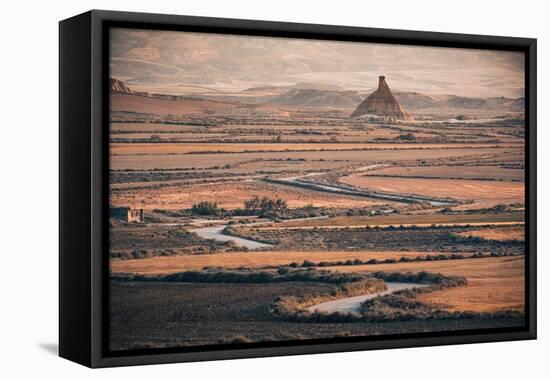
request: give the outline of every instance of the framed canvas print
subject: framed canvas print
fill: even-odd
[[[60,22],[60,355],[87,366],[96,367],[528,339],[536,338],[536,246],[535,203],[536,41],[532,39],[451,34],[100,11],[92,11]]]

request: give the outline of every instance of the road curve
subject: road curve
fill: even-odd
[[[234,236],[224,234],[223,232],[227,225],[223,224],[225,225],[200,228],[189,230],[195,233],[200,237],[206,239],[211,239],[224,242],[228,241],[232,241],[239,246],[243,247],[247,247],[249,249],[259,249],[263,248],[272,247],[272,245]]]
[[[390,282],[386,282],[387,288],[386,290],[381,292],[345,298],[324,302],[307,308],[308,311],[313,312],[332,313],[336,312],[345,313],[359,314],[360,305],[361,303],[379,296],[390,294],[399,290],[426,287],[426,284]]]

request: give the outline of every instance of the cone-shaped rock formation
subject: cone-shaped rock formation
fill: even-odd
[[[379,84],[378,89],[366,98],[354,111],[351,116],[354,117],[359,117],[365,115],[373,115],[375,116],[393,120],[413,120],[413,117],[408,114],[401,106],[392,93],[385,80],[385,76],[379,76]]]

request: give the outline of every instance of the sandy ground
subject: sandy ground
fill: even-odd
[[[465,144],[415,144],[415,145],[399,143],[112,143],[110,150],[112,154],[123,155],[140,153],[153,154],[169,154],[174,153],[183,154],[193,152],[209,152],[213,151],[234,152],[259,151],[263,150],[267,151],[318,150],[327,150],[331,151],[344,150],[360,150],[365,149],[388,150],[406,150],[427,149],[456,148],[466,148],[472,146]],[[480,148],[495,146],[494,144],[480,144],[475,147]]]
[[[490,229],[485,229],[468,231],[460,234],[462,236],[470,236],[479,237],[490,240],[497,240],[501,241],[510,240],[525,240],[525,229],[524,225],[519,227],[509,227]]]
[[[525,222],[525,213],[519,213],[485,214],[412,214],[399,215],[339,217],[297,221],[293,222],[279,223],[264,226],[263,228],[274,228],[319,227],[354,227],[374,226],[425,225],[430,225],[434,224],[438,225],[479,224],[495,224],[499,225],[509,223]]]
[[[403,256],[408,257],[425,256],[429,254],[438,254],[440,253],[387,251],[381,252],[350,252],[346,251],[320,252],[284,251],[286,252],[241,252],[195,255],[187,255],[126,260],[111,260],[111,272],[120,272],[146,274],[165,274],[188,270],[194,270],[201,269],[206,266],[220,266],[230,268],[236,268],[243,266],[252,268],[270,265],[280,265],[295,262],[302,263],[305,259],[313,262],[361,259],[361,260],[393,258],[397,259]]]
[[[138,189],[121,192],[113,192],[111,196],[111,203],[116,206],[129,206],[147,209],[175,209],[190,208],[193,204],[203,201],[217,202],[219,206],[228,209],[242,208],[244,201],[256,195],[268,195],[272,198],[280,198],[286,200],[290,208],[307,206],[311,204],[320,207],[339,207],[343,208],[354,207],[361,207],[380,204],[384,202],[367,198],[363,198],[319,192],[298,188],[256,181],[250,182],[243,180],[241,182],[200,184],[190,186]]]
[[[351,176],[342,178],[341,182],[362,188],[395,193],[408,193],[422,195],[441,197],[448,197],[465,200],[472,199],[479,205],[488,206],[492,206],[500,204],[523,203],[525,198],[525,184],[521,182],[484,181],[476,180],[438,179],[408,178]]]
[[[476,179],[490,179],[512,181],[523,181],[524,177],[524,169],[518,169],[504,168],[496,166],[424,166],[420,167],[389,167],[366,173],[367,176],[391,176],[414,177],[449,178]]]
[[[418,146],[409,146],[417,149],[403,150],[396,150],[392,149],[361,151],[319,151],[299,152],[295,151],[232,153],[225,154],[219,153],[160,155],[148,155],[148,151],[154,151],[160,144],[143,144],[144,151],[136,151],[128,155],[112,155],[110,162],[111,169],[123,169],[186,168],[200,168],[239,163],[261,159],[299,159],[316,160],[323,159],[327,161],[342,160],[347,164],[356,163],[373,164],[379,162],[406,160],[450,158],[462,158],[470,156],[478,156],[482,154],[492,154],[499,153],[504,156],[509,153],[515,153],[522,149],[516,148],[481,148],[477,145],[473,148],[454,148],[454,145],[446,145],[450,148],[432,149],[425,149]],[[136,147],[133,144],[119,144],[113,143],[111,153],[117,153],[125,150],[116,150],[121,145],[123,149]]]

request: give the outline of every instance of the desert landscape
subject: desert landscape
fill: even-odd
[[[286,40],[269,38],[113,29],[111,37],[110,122],[110,349],[115,350],[180,347],[513,327],[524,326],[525,297],[525,145],[523,63],[515,54],[454,49]],[[362,57],[372,63],[351,63]],[[430,61],[415,61],[429,55]]]

